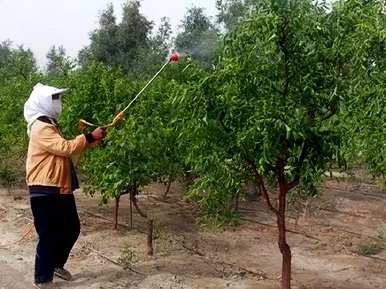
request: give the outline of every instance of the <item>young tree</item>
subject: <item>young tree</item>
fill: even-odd
[[[200,176],[198,183],[200,187],[196,194],[202,200],[218,199],[218,203],[231,198],[237,191],[243,178],[248,174],[253,175],[268,206],[277,217],[278,235],[278,244],[283,257],[281,288],[290,289],[291,277],[291,253],[286,234],[286,218],[287,198],[290,191],[315,192],[315,187],[328,164],[333,158],[340,140],[337,115],[350,96],[353,88],[360,84],[354,76],[359,68],[354,63],[363,61],[365,55],[361,52],[365,42],[356,43],[350,51],[358,51],[350,56],[342,45],[346,36],[345,31],[360,23],[360,18],[355,18],[357,22],[348,22],[342,27],[337,25],[326,7],[311,1],[259,1],[250,16],[225,37],[221,59],[213,74],[206,77],[197,85],[192,85],[189,92],[190,97],[180,101],[180,111],[184,112],[181,138],[186,139],[185,145],[189,147],[188,159]],[[275,200],[273,192],[278,192]]]
[[[24,157],[26,150],[27,140],[24,120],[23,115],[23,106],[26,98],[30,92],[30,89],[37,77],[36,72],[37,69],[35,60],[31,51],[20,46],[15,48],[12,45],[11,41],[5,41],[0,44],[0,137],[0,183],[10,186],[22,179],[23,172],[22,170]]]
[[[350,101],[345,108],[341,123],[343,142],[342,148],[345,156],[351,164],[367,166],[371,174],[385,178],[386,172],[386,156],[384,125],[386,123],[385,112],[386,103],[385,99],[386,63],[386,5],[384,1],[347,1],[335,3],[331,18],[336,24],[336,29],[342,31],[346,36],[342,41],[341,53],[347,58],[353,60],[344,69],[351,69],[356,72],[351,76],[358,85],[352,86]]]
[[[24,162],[27,145],[28,142],[25,123],[23,115],[23,105],[30,92],[31,87],[35,84],[39,75],[32,74],[28,72],[23,75],[18,75],[10,63],[16,63],[11,60],[7,65],[1,67],[0,88],[0,177],[0,185],[5,185],[10,188],[17,184],[21,184],[24,177]],[[31,68],[27,66],[27,71]]]
[[[177,82],[170,78],[166,79],[159,78],[135,103],[127,113],[124,122],[118,126],[109,130],[107,139],[100,148],[88,153],[82,161],[82,167],[88,178],[88,182],[91,186],[91,191],[97,191],[101,193],[103,202],[111,198],[115,199],[114,227],[117,228],[119,202],[122,195],[129,194],[133,204],[140,214],[148,220],[150,229],[153,220],[138,208],[137,198],[142,187],[165,177],[175,178],[178,171],[175,164],[176,154],[174,148],[176,137],[173,124],[170,120],[173,112],[169,97],[179,93],[180,87]],[[145,84],[143,81],[130,81],[119,71],[99,65],[94,64],[72,79],[72,94],[65,106],[66,112],[61,120],[66,133],[74,133],[74,121],[83,118],[96,123],[106,123],[111,121],[112,116],[124,108],[127,104]]]

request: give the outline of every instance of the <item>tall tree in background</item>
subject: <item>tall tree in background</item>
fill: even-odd
[[[96,29],[91,33],[90,38],[91,42],[89,47],[86,47],[79,52],[79,61],[82,66],[87,66],[90,62],[94,60],[100,62],[112,65],[116,65],[116,60],[118,53],[118,45],[117,37],[118,27],[116,23],[116,19],[114,15],[114,9],[111,3],[102,13],[99,19],[99,28]]]
[[[87,66],[92,60],[116,67],[117,66],[121,67],[126,72],[130,72],[139,62],[138,56],[143,49],[149,48],[149,37],[152,27],[152,22],[148,21],[139,11],[140,6],[140,2],[135,0],[125,2],[122,9],[122,20],[118,25],[114,14],[114,10],[111,3],[102,13],[99,20],[99,28],[92,32],[90,38],[91,42],[90,46],[83,49],[79,54],[79,61],[82,66]]]
[[[137,63],[138,57],[140,51],[149,48],[149,38],[153,23],[147,20],[145,16],[140,13],[140,1],[133,0],[126,2],[123,6],[123,14],[121,23],[119,24],[118,35],[118,44],[120,49],[118,57],[118,61],[125,71],[129,71],[132,65]]]
[[[245,18],[248,13],[252,9],[256,6],[256,1],[250,0],[217,0],[216,7],[219,12],[217,16],[217,23],[223,25],[226,31],[231,31],[239,24],[241,20]]]
[[[206,66],[214,63],[219,41],[218,31],[210,19],[204,12],[204,8],[195,7],[188,9],[188,10],[181,24],[182,31],[177,36],[175,42],[176,48],[180,51],[188,54],[192,56],[194,60],[197,60]]]
[[[156,33],[149,36],[148,43],[145,47],[140,48],[136,57],[136,63],[132,67],[130,72],[130,76],[136,78],[147,78],[154,74],[165,61],[169,53],[172,46],[172,41],[171,36],[172,32],[170,23],[168,18],[163,17]]]
[[[48,61],[47,66],[47,73],[52,76],[67,76],[68,74],[75,66],[74,62],[67,56],[65,50],[63,46],[55,47],[57,46],[52,46],[46,56]]]
[[[0,67],[3,67],[9,63],[11,55],[11,41],[7,40],[0,43]]]
[[[156,57],[160,57],[163,62],[166,57],[167,57],[170,51],[170,49],[172,45],[172,40],[171,38],[172,34],[172,30],[171,25],[168,18],[164,17],[163,17],[157,31],[155,35],[153,35],[150,39],[150,53]]]
[[[30,49],[26,49],[22,46],[18,46],[17,48],[12,48],[12,41],[5,41],[0,44],[0,77],[4,79],[15,77],[22,77],[25,79],[29,79],[33,73],[37,71],[36,61],[32,52]]]

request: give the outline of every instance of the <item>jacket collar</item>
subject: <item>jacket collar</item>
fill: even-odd
[[[47,116],[42,116],[38,117],[38,120],[46,123],[56,125],[54,126],[58,127],[58,122],[54,119]]]

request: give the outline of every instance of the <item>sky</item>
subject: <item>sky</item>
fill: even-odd
[[[53,45],[63,45],[68,55],[75,57],[80,49],[89,44],[89,33],[98,26],[98,18],[102,10],[106,8],[109,3],[113,3],[118,21],[120,18],[121,7],[125,0],[0,0],[0,42],[9,39],[16,45],[22,45],[26,48],[30,48],[34,53],[39,66],[43,66],[46,61],[45,57],[49,49]],[[163,16],[169,17],[174,31],[176,31],[180,22],[184,15],[187,8],[194,6],[204,7],[207,15],[212,16],[216,14],[215,4],[217,0],[141,0],[141,11],[148,19],[154,21],[156,25]]]

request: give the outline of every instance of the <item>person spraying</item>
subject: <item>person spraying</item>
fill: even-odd
[[[113,127],[123,119],[125,113],[165,68],[170,63],[179,63],[179,54],[173,52],[161,68],[126,107],[116,115],[111,123],[97,128],[90,133],[80,135],[71,140],[64,139],[59,129],[57,119],[62,110],[62,97],[67,90],[49,86],[38,83],[34,88],[24,107],[24,115],[28,125],[29,146],[27,155],[26,172],[26,179],[30,195],[31,207],[34,218],[34,225],[39,237],[36,251],[35,264],[35,280],[34,284],[36,288],[59,288],[57,284],[52,282],[54,275],[68,281],[72,280],[72,275],[64,268],[72,248],[80,234],[80,225],[73,193],[79,186],[78,181],[71,158],[77,156],[86,149],[102,141],[106,135],[106,130]],[[80,123],[83,128],[98,126],[81,119]]]
[[[38,83],[34,87],[32,92],[24,106],[24,116],[28,126],[27,132],[29,137],[29,141],[26,165],[26,180],[30,196],[30,202],[33,215],[35,228],[39,238],[36,250],[35,263],[34,286],[38,288],[60,288],[57,284],[52,282],[55,275],[69,282],[73,276],[64,268],[72,248],[80,234],[80,224],[73,193],[79,186],[78,181],[71,158],[92,146],[102,141],[106,135],[106,130],[102,128],[97,128],[90,133],[80,135],[70,141],[63,138],[56,120],[62,111],[62,98],[67,90],[49,86]]]

